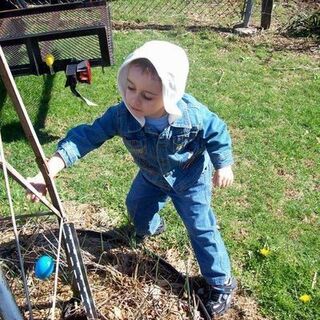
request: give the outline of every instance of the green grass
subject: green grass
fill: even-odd
[[[208,32],[190,33],[181,31],[163,33],[151,31],[137,32],[114,32],[116,65],[106,69],[104,73],[97,67],[93,72],[94,83],[90,86],[80,85],[79,89],[84,96],[98,103],[98,107],[88,107],[71,95],[64,87],[65,80],[62,72],[45,80],[41,77],[19,77],[16,81],[31,118],[36,128],[45,152],[49,156],[54,152],[57,141],[65,134],[68,129],[79,123],[90,122],[108,106],[119,101],[115,80],[118,68],[126,55],[147,40],[164,39],[175,42],[186,48],[190,59],[191,67],[187,91],[191,93],[217,113],[228,123],[233,139],[236,163],[234,167],[236,180],[233,186],[227,190],[215,190],[213,202],[223,234],[231,255],[235,272],[245,293],[251,296],[258,302],[261,313],[272,319],[320,319],[320,288],[318,279],[312,289],[312,281],[320,266],[319,208],[320,76],[317,57],[307,53],[274,50],[271,42],[249,41],[233,36],[222,36]],[[127,223],[124,200],[136,169],[130,157],[119,139],[115,138],[71,168],[63,172],[57,180],[60,195],[64,201],[73,200],[80,204],[88,203],[104,208],[108,214],[121,224]],[[32,153],[19,127],[11,103],[0,104],[2,131],[7,160],[26,176],[34,175],[37,171]],[[168,224],[168,230],[161,239],[160,247],[175,248],[183,253],[189,242],[182,225],[170,203],[163,213]],[[15,208],[17,212],[35,211],[43,207],[25,201],[23,190],[12,183]],[[0,215],[8,215],[9,209],[1,180],[0,201]],[[266,259],[258,253],[263,246],[268,246],[272,252]],[[305,304],[299,301],[299,297],[306,293],[312,296],[311,302]]]

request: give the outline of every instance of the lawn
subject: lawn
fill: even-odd
[[[190,61],[190,74],[187,90],[225,120],[229,126],[233,141],[235,160],[235,184],[228,189],[214,191],[213,205],[217,213],[219,224],[231,256],[235,274],[239,280],[239,295],[250,298],[257,305],[259,317],[270,319],[320,319],[320,284],[319,277],[320,255],[319,218],[320,164],[319,160],[320,128],[320,75],[319,54],[295,50],[283,50],[265,35],[250,40],[231,35],[213,33],[206,31],[195,33],[180,31],[167,32],[149,31],[118,31],[114,33],[114,40],[116,64],[102,71],[99,67],[93,70],[93,82],[91,86],[79,85],[79,90],[84,96],[97,103],[98,107],[89,107],[73,96],[69,90],[64,88],[65,80],[62,72],[46,78],[32,76],[16,78],[16,82],[45,152],[48,157],[54,152],[57,141],[62,138],[68,129],[79,123],[90,122],[109,106],[120,100],[115,81],[118,68],[126,55],[147,40],[159,39],[172,41],[186,48]],[[97,208],[103,208],[114,222],[114,228],[128,223],[124,201],[136,168],[120,139],[115,138],[60,175],[57,181],[58,189],[63,201],[79,205],[89,204]],[[37,171],[33,155],[23,135],[10,101],[4,99],[5,94],[3,88],[0,94],[0,118],[6,158],[23,176],[33,176]],[[163,254],[170,249],[178,252],[180,259],[189,255],[190,250],[186,234],[170,202],[162,213],[167,223],[167,232],[156,240],[155,246]],[[16,212],[28,213],[43,209],[40,205],[28,203],[21,188],[12,183],[12,192]],[[2,179],[0,185],[0,215],[8,215],[9,211]],[[311,301],[303,302],[299,299],[304,294],[311,295]],[[267,255],[260,254],[263,248],[267,249]]]

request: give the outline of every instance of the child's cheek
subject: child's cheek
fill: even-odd
[[[132,95],[128,89],[125,94],[125,96],[127,103],[131,105],[132,101]]]

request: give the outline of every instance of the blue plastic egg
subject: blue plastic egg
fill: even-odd
[[[35,266],[35,276],[40,279],[43,280],[44,280],[50,276],[53,272],[54,268],[54,261],[51,257],[47,255],[43,255],[36,261]]]

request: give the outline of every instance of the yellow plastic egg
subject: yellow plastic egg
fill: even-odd
[[[51,54],[46,54],[45,58],[45,62],[48,67],[51,67],[53,65],[54,61],[55,60],[53,55]]]

